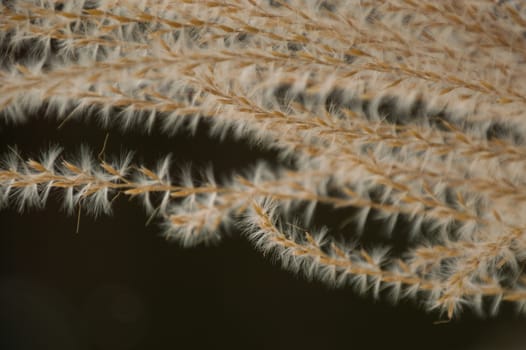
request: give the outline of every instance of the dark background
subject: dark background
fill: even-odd
[[[136,349],[227,348],[239,346],[249,349],[321,349],[338,347],[350,349],[458,349],[469,350],[502,349],[526,349],[526,324],[505,306],[497,317],[481,319],[468,312],[449,323],[434,323],[441,319],[439,314],[424,312],[416,303],[410,302],[394,305],[368,297],[357,296],[350,288],[332,290],[317,282],[309,282],[286,271],[259,253],[237,232],[233,232],[217,245],[210,247],[184,248],[163,239],[155,222],[146,225],[147,218],[140,203],[121,197],[115,201],[113,215],[96,218],[83,214],[80,220],[80,232],[76,233],[77,217],[64,215],[58,198],[50,198],[46,210],[31,210],[22,214],[11,208],[0,210],[0,349]],[[6,153],[9,146],[17,145],[24,158],[35,157],[52,143],[71,151],[78,150],[80,144],[90,145],[96,154],[101,148],[108,132],[107,156],[127,150],[136,150],[135,161],[151,166],[164,155],[172,153],[175,167],[191,162],[196,169],[212,163],[219,177],[252,164],[259,159],[276,160],[274,152],[255,149],[242,141],[218,140],[208,137],[206,126],[202,125],[193,137],[183,132],[173,136],[99,128],[95,122],[70,121],[60,129],[57,122],[42,117],[43,111],[37,111],[27,124],[0,126],[0,152]]]

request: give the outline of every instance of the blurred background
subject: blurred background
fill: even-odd
[[[310,282],[281,269],[278,264],[261,255],[237,232],[230,232],[217,246],[184,248],[162,238],[156,221],[150,223],[139,202],[120,197],[114,203],[113,215],[94,218],[82,213],[77,234],[77,215],[66,216],[61,209],[60,197],[51,195],[46,210],[31,210],[21,214],[12,208],[0,210],[0,349],[110,349],[241,348],[252,349],[319,349],[339,347],[349,349],[412,349],[513,350],[526,349],[526,322],[515,314],[512,307],[504,306],[497,317],[481,319],[468,312],[463,313],[461,319],[440,324],[440,314],[426,313],[413,301],[395,305],[358,296],[349,288],[333,290],[317,282]],[[0,125],[0,153],[6,153],[15,144],[23,158],[35,157],[51,145],[61,145],[66,151],[64,156],[75,154],[81,144],[88,145],[98,154],[108,134],[105,153],[108,157],[130,150],[136,151],[135,161],[153,167],[158,159],[171,152],[174,168],[188,164],[197,169],[212,164],[218,177],[247,167],[259,160],[275,161],[277,155],[270,151],[258,150],[241,141],[208,138],[207,125],[200,125],[194,137],[182,132],[173,136],[159,134],[151,135],[137,131],[124,133],[116,129],[103,130],[95,122],[69,121],[59,128],[58,123],[45,116],[43,111],[36,111],[25,125]]]

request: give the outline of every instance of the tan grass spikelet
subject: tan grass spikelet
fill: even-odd
[[[501,2],[486,0],[434,1],[250,0],[201,1],[179,0],[87,1],[9,0],[0,4],[0,46],[5,55],[0,58],[0,121],[31,124],[30,112],[45,107],[61,126],[96,109],[100,124],[155,133],[194,130],[202,119],[211,125],[211,135],[246,140],[260,148],[277,150],[279,157],[274,165],[266,163],[218,182],[210,173],[199,183],[187,172],[174,181],[168,157],[155,168],[133,163],[131,155],[111,160],[82,151],[78,157],[66,157],[54,148],[33,159],[11,148],[0,165],[0,206],[45,207],[50,191],[63,193],[63,208],[72,213],[80,208],[96,215],[108,213],[119,196],[138,199],[151,217],[161,222],[166,238],[187,245],[218,242],[224,232],[240,232],[265,254],[271,254],[295,273],[377,297],[412,298],[453,318],[465,307],[496,313],[502,301],[512,303],[524,314],[526,302],[526,280],[522,267],[526,259],[526,123],[526,39],[526,6],[519,0]],[[391,245],[399,233],[408,240],[406,250],[398,255],[386,247],[366,247],[371,221],[382,222]],[[311,228],[319,206],[350,213],[342,222],[326,223],[342,231]],[[408,232],[395,232],[404,221],[410,223]],[[349,240],[337,241],[338,234]]]

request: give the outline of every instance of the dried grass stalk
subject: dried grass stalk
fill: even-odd
[[[48,149],[40,159],[24,159],[15,149],[4,157],[0,170],[0,206],[44,207],[50,191],[63,191],[63,207],[71,213],[80,207],[96,215],[109,212],[117,195],[141,198],[148,212],[163,221],[166,237],[188,245],[218,241],[222,227],[238,225],[259,250],[272,254],[292,271],[336,285],[354,284],[360,292],[399,298],[412,297],[453,317],[464,305],[482,312],[497,312],[501,301],[513,302],[524,313],[526,302],[526,280],[522,266],[526,259],[526,85],[526,10],[522,1],[431,1],[393,0],[381,2],[329,0],[117,1],[4,0],[0,6],[0,110],[4,122],[29,123],[30,111],[45,106],[60,124],[96,109],[102,125],[171,133],[205,119],[211,123],[213,134],[249,140],[260,147],[278,149],[282,159],[294,160],[294,169],[263,164],[220,185],[208,174],[204,183],[196,186],[189,174],[179,183],[171,180],[168,157],[155,170],[133,164],[131,155],[110,162],[83,151],[78,158],[63,160],[58,149]],[[340,232],[350,245],[309,227],[316,205],[353,209],[354,232]],[[384,223],[386,235],[393,234],[400,219],[411,222],[406,251],[400,256],[381,246],[368,251],[362,243],[373,215]]]

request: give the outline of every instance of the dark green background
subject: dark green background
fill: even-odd
[[[155,349],[230,348],[240,346],[247,349],[420,349],[505,350],[526,348],[525,322],[519,320],[507,307],[495,318],[481,320],[466,312],[460,320],[444,324],[435,324],[441,315],[424,313],[415,303],[408,302],[395,306],[366,297],[356,296],[350,288],[332,290],[316,282],[309,282],[286,271],[254,250],[236,231],[214,247],[182,248],[163,239],[155,222],[145,227],[147,219],[140,203],[121,197],[115,202],[113,216],[95,219],[82,214],[79,234],[75,233],[77,218],[60,212],[60,199],[51,197],[46,210],[34,210],[21,214],[12,209],[0,210],[0,349]],[[275,153],[250,148],[245,142],[221,141],[208,138],[206,127],[200,127],[194,137],[180,133],[174,136],[101,129],[93,122],[70,121],[58,130],[58,123],[43,117],[43,111],[36,111],[25,124],[0,126],[0,152],[6,152],[9,145],[17,145],[24,156],[33,157],[51,144],[59,144],[71,153],[82,144],[90,145],[98,153],[108,131],[109,137],[106,152],[108,156],[126,150],[136,150],[136,161],[153,166],[156,160],[168,153],[172,153],[175,167],[190,162],[196,169],[211,163],[220,176],[253,164],[258,159],[275,160]]]

